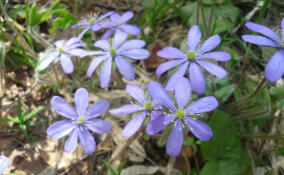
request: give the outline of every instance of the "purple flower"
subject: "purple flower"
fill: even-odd
[[[140,30],[137,26],[130,24],[126,24],[126,22],[133,18],[134,15],[132,11],[127,11],[129,12],[126,12],[121,16],[117,13],[111,15],[111,21],[113,24],[113,26],[105,32],[103,36],[102,35],[102,39],[108,40],[111,36],[115,30],[120,30],[126,33],[128,33],[134,35],[138,35],[140,34]]]
[[[93,15],[89,15],[88,18],[83,21],[72,26],[71,25],[71,29],[72,29],[78,26],[85,26],[84,30],[79,34],[78,38],[80,38],[81,39],[86,32],[91,29],[91,30],[95,32],[98,31],[103,28],[108,28],[113,26],[114,24],[112,22],[108,21],[104,21],[104,19],[108,17],[114,13],[116,12],[112,11],[110,12],[108,12],[100,16],[97,14]]]
[[[109,112],[113,114],[118,114],[122,115],[134,113],[139,112],[139,114],[128,123],[122,131],[122,136],[124,137],[128,137],[134,135],[139,129],[142,125],[147,115],[151,116],[151,120],[153,120],[157,118],[162,112],[157,110],[161,109],[160,105],[153,101],[152,101],[151,97],[144,93],[143,89],[140,86],[132,84],[128,84],[126,88],[126,92],[138,102],[138,104],[131,104],[125,105],[119,108],[110,110]]]
[[[248,22],[244,25],[248,28],[253,31],[261,34],[265,36],[251,35],[243,35],[242,38],[244,41],[259,45],[266,46],[274,47],[279,49],[270,59],[267,64],[265,68],[265,74],[264,74],[266,79],[271,82],[275,82],[276,81],[282,77],[284,73],[284,18],[282,18],[281,26],[282,30],[282,41],[277,35],[277,34],[267,27],[265,26],[250,22]]]
[[[183,142],[183,128],[186,126],[195,136],[201,140],[206,141],[210,139],[213,135],[213,132],[209,126],[205,123],[201,121],[189,116],[211,111],[215,109],[218,105],[216,98],[212,96],[204,97],[191,104],[187,106],[190,99],[191,88],[188,80],[184,77],[180,77],[176,82],[174,91],[175,91],[176,106],[175,104],[165,90],[159,83],[155,82],[151,82],[148,86],[148,90],[153,99],[158,102],[166,108],[169,109],[170,113],[165,113],[160,116],[156,119],[150,122],[147,126],[146,130],[149,135],[153,135],[159,132],[169,125],[169,124],[173,123],[173,128],[168,138],[166,147],[167,153],[171,156],[178,156],[181,150]]]
[[[54,43],[55,47],[55,49],[50,53],[46,56],[41,59],[39,65],[38,69],[41,70],[42,70],[48,67],[55,59],[59,57],[60,59],[61,66],[64,72],[68,74],[72,73],[74,69],[73,63],[71,58],[69,57],[72,56],[77,56],[81,58],[85,56],[87,52],[80,47],[86,47],[86,44],[82,43],[80,43],[80,39],[74,37],[66,41],[64,40],[59,40]]]
[[[5,156],[0,156],[0,175],[2,175],[7,167],[8,167],[9,161],[9,159]]]
[[[219,35],[214,35],[209,38],[199,47],[198,47],[201,37],[201,33],[199,27],[195,25],[191,27],[188,33],[188,51],[185,53],[178,49],[173,47],[166,47],[157,53],[158,56],[168,59],[175,59],[161,64],[157,69],[155,74],[160,75],[175,67],[181,65],[170,78],[166,86],[166,89],[172,91],[174,90],[176,80],[180,77],[184,76],[189,67],[189,77],[191,86],[194,92],[198,94],[204,94],[206,86],[206,81],[201,69],[200,69],[199,65],[212,74],[220,78],[226,77],[226,72],[223,68],[205,60],[206,59],[218,61],[227,61],[231,59],[230,53],[222,52],[213,52],[207,53],[215,48],[219,45],[221,40]]]
[[[69,104],[62,98],[58,96],[52,97],[51,104],[57,113],[71,120],[65,120],[59,121],[50,126],[47,130],[47,135],[52,138],[60,139],[70,133],[71,133],[65,143],[64,150],[67,152],[73,152],[77,146],[78,138],[79,137],[81,145],[83,149],[86,154],[90,154],[94,152],[96,148],[96,144],[94,139],[89,130],[90,130],[98,134],[108,133],[112,128],[111,124],[107,121],[96,118],[106,112],[109,106],[109,102],[106,100],[100,100],[95,103],[88,109],[89,97],[87,90],[83,88],[81,88],[75,91],[75,103],[76,111],[73,110],[73,107]]]
[[[90,65],[87,71],[87,76],[90,77],[95,70],[100,64],[104,62],[104,63],[100,71],[100,86],[103,88],[107,88],[109,84],[111,77],[112,68],[113,64],[112,65],[113,58],[120,73],[127,80],[131,81],[135,79],[135,74],[134,69],[130,63],[124,57],[131,59],[138,60],[142,60],[148,58],[150,54],[148,50],[141,48],[145,46],[145,42],[142,40],[137,40],[133,39],[133,40],[126,41],[127,35],[126,33],[119,31],[121,30],[116,30],[113,40],[110,43],[106,40],[99,40],[93,45],[103,50],[99,51],[94,51],[89,53],[88,55],[97,55],[90,64]]]

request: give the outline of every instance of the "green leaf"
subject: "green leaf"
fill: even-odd
[[[224,157],[229,156],[228,153],[230,153],[233,147],[236,143],[237,127],[236,121],[229,115],[228,114],[218,110],[215,110],[214,114],[213,114],[212,118],[208,124],[212,128],[213,132],[213,137],[210,141],[204,142],[202,142],[201,146],[201,150],[203,158],[207,160],[215,159]]]
[[[155,1],[156,0],[143,0],[142,3],[142,7],[145,9],[149,9],[154,8],[155,4],[156,4]]]
[[[126,159],[126,161],[125,159],[119,167],[118,170],[118,175],[120,175],[122,170],[124,169],[122,168],[125,168],[128,162],[128,159]]]
[[[210,161],[206,163],[203,167],[201,171],[201,175],[219,175],[217,174],[216,174],[218,170],[218,161],[214,160],[212,161]]]
[[[235,90],[235,86],[233,85],[228,85],[230,86],[221,87],[223,88],[219,89],[214,93],[217,98],[222,102],[225,102],[231,95],[234,91]]]
[[[29,122],[25,125],[29,126],[27,127],[34,126],[43,122],[43,120],[36,120],[38,121],[33,121]]]
[[[51,17],[51,14],[49,10],[43,9],[45,10],[42,10],[38,13],[37,20],[35,25],[39,24],[45,21]]]
[[[272,86],[274,87],[271,87],[269,91],[270,91],[270,94],[274,97],[284,97],[284,87],[278,87]]]
[[[0,122],[7,122],[20,123],[20,121],[16,118],[0,118]]]
[[[37,18],[37,7],[36,3],[34,3],[31,8],[30,15],[30,22],[29,26],[34,26],[36,24]]]
[[[120,175],[110,166],[112,165],[110,165],[105,161],[103,160],[104,165],[110,170],[110,175]]]
[[[25,115],[23,121],[24,119],[24,122],[28,120],[32,117],[38,113],[42,111],[47,107],[43,106],[41,107],[40,107],[36,109],[29,113],[30,114]]]
[[[25,18],[25,6],[27,5],[23,4],[18,4],[14,6],[8,11],[8,14],[12,19],[16,19],[18,15],[19,16],[23,18]]]
[[[56,10],[52,12],[52,16],[61,17],[65,19],[65,20],[72,21],[76,21],[76,18],[70,13],[65,9],[60,9]]]
[[[231,59],[228,63],[230,66],[232,68],[238,65],[240,58],[239,54],[234,50],[229,48],[228,49],[227,47],[226,52],[230,53],[231,57]]]
[[[60,0],[57,0],[51,5],[50,10],[53,11],[59,8],[60,6]]]
[[[30,6],[27,2],[25,10],[25,17],[26,17],[25,21],[27,26],[31,25],[30,24]]]
[[[215,1],[211,0],[204,0],[201,2],[205,5],[213,5],[213,2]],[[216,4],[221,4],[227,1],[228,0],[216,0]]]
[[[237,175],[248,174],[248,165],[247,161],[237,160],[237,161],[233,159],[226,159],[218,161],[216,160],[210,161],[205,164],[201,171],[201,175]]]
[[[270,106],[271,100],[269,92],[270,91],[266,88],[262,90],[257,96],[255,100],[257,100],[255,101],[261,105]]]
[[[19,97],[17,100],[17,111],[18,117],[21,122],[23,122],[22,119],[22,114],[23,116],[21,108],[21,101]]]
[[[68,22],[69,21],[67,21],[63,18],[56,18],[53,22],[53,27],[58,28],[65,28],[65,27]]]

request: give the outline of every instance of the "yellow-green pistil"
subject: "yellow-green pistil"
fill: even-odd
[[[85,120],[84,117],[78,117],[77,122],[77,123],[82,124],[83,124]]]
[[[115,55],[116,52],[114,48],[111,48],[109,51],[111,55]]]
[[[284,49],[284,39],[281,43],[281,47],[283,47]]]
[[[59,52],[62,53],[64,51],[63,48],[59,48]]]
[[[185,111],[182,109],[178,109],[176,112],[176,116],[181,119],[185,116]]]
[[[190,51],[190,52],[187,53],[187,58],[192,61],[196,58],[196,57],[195,53]]]
[[[91,18],[90,20],[89,18],[89,23],[92,24],[93,24],[97,21],[96,20],[95,18]]]
[[[146,110],[151,110],[152,108],[152,102],[151,101],[147,101],[144,106]]]

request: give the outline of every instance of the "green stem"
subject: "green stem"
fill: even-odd
[[[200,1],[200,5],[202,18],[204,25],[206,36],[209,37],[209,33],[206,20],[205,17],[203,5],[202,0],[197,0]]]
[[[242,105],[246,103],[249,100],[255,97],[263,88],[264,86],[265,88],[266,82],[265,84],[266,80],[264,77],[261,82],[257,87],[254,92],[250,95],[239,100],[231,103],[225,106],[224,109],[226,109],[226,111],[228,111],[232,110],[233,107],[234,109],[242,107]]]
[[[210,12],[209,25],[208,29],[209,27],[209,33],[211,33],[211,27],[214,14],[214,12],[216,5],[216,0],[214,0],[213,5],[212,4]]]
[[[199,24],[199,9],[200,3],[199,5],[199,0],[197,2],[196,18],[197,24],[198,26]]]

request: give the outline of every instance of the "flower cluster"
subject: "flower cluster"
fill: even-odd
[[[226,62],[230,60],[231,56],[227,52],[221,51],[212,51],[220,44],[221,40],[219,35],[214,35],[208,38],[201,45],[201,32],[198,25],[194,25],[189,29],[187,41],[187,49],[182,51],[174,47],[166,47],[159,51],[156,55],[170,60],[160,65],[156,70],[156,74],[160,75],[174,68],[179,67],[170,77],[165,88],[157,82],[153,81],[149,83],[146,90],[138,85],[130,84],[126,85],[126,91],[136,102],[129,104],[110,110],[110,114],[122,115],[135,113],[136,116],[125,126],[121,133],[123,137],[129,137],[137,133],[143,125],[145,121],[149,121],[146,126],[146,132],[150,135],[155,135],[167,127],[172,128],[167,141],[166,150],[170,156],[177,156],[180,154],[183,142],[184,129],[187,128],[194,136],[203,141],[207,141],[211,139],[213,135],[212,129],[205,123],[200,120],[200,114],[212,111],[218,107],[218,102],[215,97],[211,96],[203,97],[191,103],[191,90],[197,94],[204,94],[206,89],[206,79],[203,73],[202,69],[204,69],[217,77],[222,78],[226,76],[227,72],[221,67],[214,63],[218,61]],[[133,16],[133,12],[126,12],[121,15],[115,12],[109,12],[101,16],[95,15],[88,20],[77,24],[72,27],[85,26],[79,36],[68,40],[60,40],[55,42],[55,50],[41,60],[38,69],[42,70],[48,67],[59,56],[61,65],[65,73],[72,73],[74,69],[70,56],[77,56],[81,58],[85,56],[93,56],[92,60],[87,71],[87,76],[91,77],[95,70],[100,68],[100,84],[101,88],[107,88],[110,83],[112,71],[116,68],[125,79],[131,81],[135,79],[135,72],[130,62],[132,60],[143,60],[149,58],[150,52],[143,48],[145,44],[144,40],[132,39],[127,41],[128,34],[136,35],[140,35],[140,30],[136,25],[126,24]],[[48,128],[47,133],[48,137],[59,139],[70,134],[63,149],[68,152],[74,151],[79,140],[83,149],[86,154],[90,154],[94,152],[96,148],[95,140],[90,131],[92,131],[98,134],[108,133],[112,128],[110,123],[97,117],[104,114],[109,109],[109,102],[105,100],[99,100],[88,109],[89,97],[87,89],[81,88],[76,90],[74,99],[75,103],[75,110],[62,98],[58,96],[53,97],[51,101],[51,105],[57,113],[69,119],[56,122]],[[284,31],[282,31],[282,40],[280,40],[274,32],[265,26],[249,22],[245,25],[250,29],[266,36],[246,35],[242,37],[245,41],[257,44],[279,48],[279,51],[274,54],[268,63],[265,70],[265,76],[269,81],[274,82],[283,76],[284,70]],[[109,28],[100,39],[93,44],[98,49],[94,51],[87,51],[81,48],[86,45],[80,41],[82,37],[88,30],[97,31],[104,28]],[[284,17],[282,23],[282,29],[284,29]],[[174,94],[174,100],[170,94]]]

